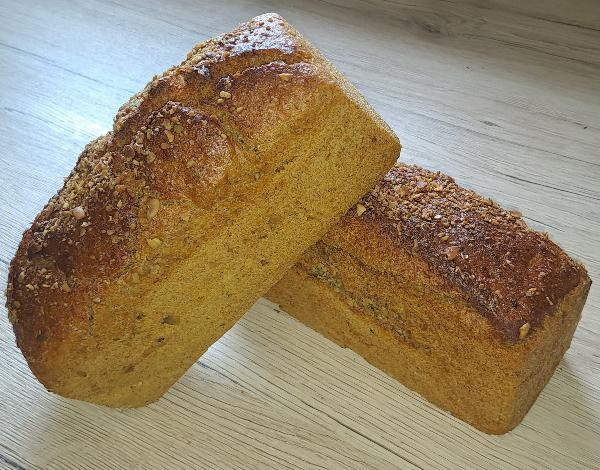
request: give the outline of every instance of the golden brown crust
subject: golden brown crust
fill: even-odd
[[[161,107],[168,101],[180,101],[190,105],[196,105],[211,97],[218,95],[219,88],[231,82],[235,75],[249,68],[269,64],[275,61],[291,64],[295,63],[320,61],[318,54],[298,33],[277,14],[268,13],[257,17],[241,25],[233,31],[198,44],[188,54],[186,59],[180,64],[153,78],[143,91],[135,95],[119,109],[115,119],[114,131],[117,137],[127,140],[131,137],[131,130],[140,126],[144,116]],[[255,102],[260,106],[263,102]]]
[[[7,305],[18,343],[36,376],[48,387],[68,396],[116,406],[135,406],[155,399],[221,334],[269,287],[293,261],[294,251],[303,252],[395,159],[399,151],[398,139],[359,97],[344,92],[349,86],[314,49],[277,15],[267,14],[242,25],[235,31],[196,46],[185,61],[156,78],[119,110],[112,131],[88,145],[64,185],[26,231],[9,271]],[[212,293],[193,292],[199,313],[211,311],[219,317],[193,342],[179,326],[171,325],[168,296],[193,285],[194,279],[179,279],[179,270],[224,290],[218,300],[210,300]],[[337,173],[346,166],[313,158],[321,152],[341,160],[345,150],[335,142],[321,142],[320,136],[330,136],[347,118],[354,129],[352,160],[344,170],[354,183],[325,196],[328,202],[322,210],[306,198],[306,190],[321,190],[324,184],[313,176],[319,166]],[[288,228],[277,228],[295,214],[304,228],[288,241]],[[270,203],[280,203],[265,220],[253,212]],[[227,282],[242,285],[255,277],[260,280],[240,287],[240,293],[231,293]],[[177,307],[182,316],[191,315],[193,308],[188,303]],[[234,262],[239,249],[248,249],[248,258]],[[230,231],[237,216],[248,225]],[[205,251],[206,266],[197,266],[197,256]],[[284,256],[277,255],[282,241],[289,245]],[[156,367],[160,354],[168,355],[164,366]],[[263,236],[265,224],[274,228],[270,237]],[[141,383],[150,374],[149,385]],[[206,275],[213,268],[217,276]]]
[[[351,209],[329,237],[342,237],[351,230],[361,230],[365,235],[380,232],[399,249],[413,251],[445,280],[448,289],[460,291],[471,305],[491,322],[498,337],[512,343],[540,325],[546,315],[551,314],[560,300],[588,276],[581,264],[575,262],[544,234],[529,229],[518,212],[504,210],[494,202],[457,185],[451,177],[415,166],[397,165],[360,203],[366,210],[359,217],[356,208]]]
[[[528,230],[518,214],[510,214],[491,202],[457,186],[449,177],[416,167],[397,165],[378,185],[329,230],[267,294],[268,298],[301,321],[344,347],[349,347],[369,361],[437,405],[481,430],[495,434],[507,432],[519,423],[549,379],[570,343],[590,287],[590,279],[582,266],[574,262],[545,236]],[[499,296],[518,299],[522,306],[516,314],[503,303],[489,305],[482,301],[490,291]],[[523,294],[523,286],[529,287],[532,279],[537,281],[535,295]],[[507,259],[513,266],[509,272],[505,267]],[[451,246],[460,247],[456,252],[447,250]]]

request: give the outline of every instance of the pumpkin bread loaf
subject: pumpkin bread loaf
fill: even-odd
[[[26,232],[10,267],[6,302],[18,343],[35,375],[50,390],[64,396],[115,407],[134,407],[155,401],[287,271],[361,195],[388,171],[398,157],[400,146],[396,136],[343,77],[280,16],[268,13],[241,25],[232,32],[196,45],[183,62],[157,77],[118,111],[112,132],[87,145],[60,192],[53,197]]]
[[[495,203],[457,185],[452,178],[414,166],[398,165],[330,230],[268,294],[268,298],[301,321],[344,347],[351,348],[367,360],[440,407],[485,432],[497,434],[510,430],[520,422],[550,377],[569,346],[590,286],[590,280],[583,266],[572,260],[544,234],[529,230],[518,212],[504,210]]]

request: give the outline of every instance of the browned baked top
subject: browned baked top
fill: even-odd
[[[287,135],[301,132],[303,123],[297,122],[306,106],[334,86],[345,87],[345,80],[292,27],[276,14],[265,14],[241,25],[232,32],[196,45],[181,64],[153,78],[143,91],[132,97],[117,113],[113,131],[88,145],[61,190],[49,202],[26,232],[10,267],[7,294],[7,306],[19,345],[31,362],[34,353],[59,342],[45,342],[46,337],[57,338],[64,332],[92,329],[94,303],[100,303],[105,292],[117,284],[159,279],[177,258],[184,258],[194,245],[201,242],[202,234],[187,234],[184,247],[168,241],[184,238],[185,226],[190,216],[226,196],[239,203],[250,189],[263,183],[262,175],[277,174],[276,159],[268,157],[271,145]],[[379,117],[372,114],[373,119],[385,126]],[[350,99],[362,99],[350,93]]]
[[[544,234],[529,229],[517,211],[506,211],[496,203],[458,185],[451,177],[415,166],[397,165],[385,177],[360,203],[345,216],[346,220],[360,218],[366,223],[376,224],[405,250],[414,250],[446,281],[449,287],[463,293],[469,303],[486,317],[503,340],[512,342],[526,335],[530,329],[540,325],[545,315],[551,314],[560,300],[583,280],[588,278],[584,267],[573,260]]]

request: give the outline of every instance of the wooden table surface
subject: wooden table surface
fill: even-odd
[[[281,13],[321,49],[356,84],[399,135],[404,147],[402,159],[449,173],[461,183],[524,213],[529,224],[546,231],[572,255],[586,263],[594,283],[572,346],[546,388],[519,428],[504,436],[488,436],[449,416],[374,368],[349,350],[341,349],[261,300],[229,333],[213,346],[160,401],[143,409],[118,411],[69,400],[47,393],[33,377],[16,345],[3,306],[0,315],[0,468],[326,468],[600,468],[600,44],[600,1],[521,1],[415,0],[240,2],[125,0],[52,1],[0,0],[0,284],[5,285],[8,266],[22,233],[69,172],[85,143],[110,129],[116,108],[155,74],[180,61],[194,43],[234,27],[237,23],[268,10]]]

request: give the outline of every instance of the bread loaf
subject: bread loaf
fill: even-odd
[[[18,343],[35,375],[48,389],[64,396],[115,407],[136,407],[158,399],[214,341],[226,332],[259,297],[284,274],[310,245],[394,164],[400,149],[398,139],[351,85],[281,17],[271,13],[246,22],[232,32],[197,45],[182,63],[157,77],[118,111],[112,132],[87,145],[60,192],[53,197],[26,232],[10,267],[6,302]]]
[[[549,379],[570,343],[590,286],[590,280],[583,266],[573,261],[545,235],[528,229],[518,212],[504,210],[495,203],[459,186],[449,177],[413,166],[399,165],[340,220],[266,296],[289,313],[342,346],[351,348],[367,360],[440,407],[487,433],[504,433],[519,423]]]

